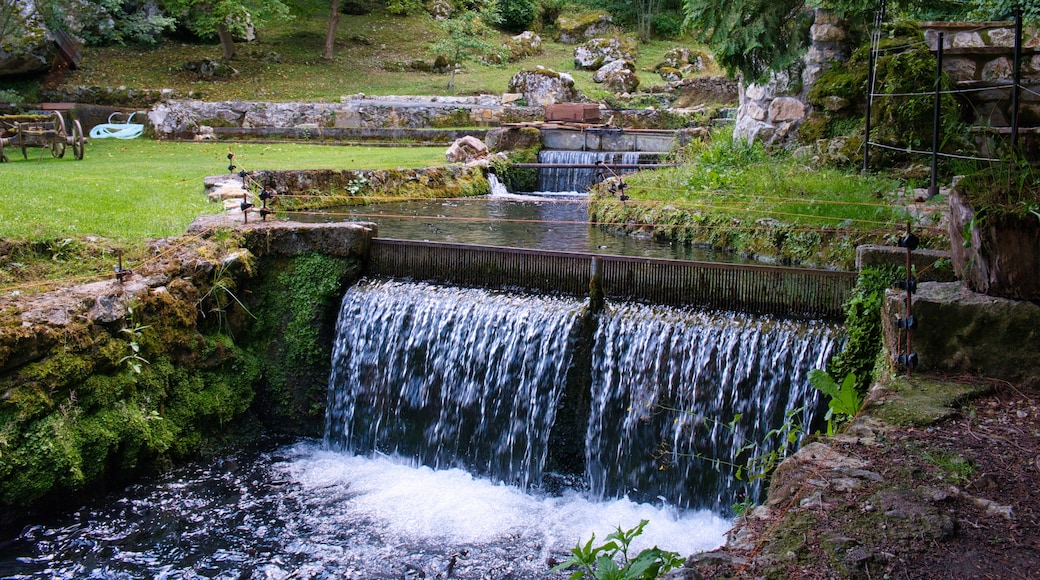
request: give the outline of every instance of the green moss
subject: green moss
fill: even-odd
[[[562,31],[565,30],[572,30],[594,24],[602,20],[610,19],[609,13],[604,10],[590,10],[577,13],[570,16],[559,16],[556,23],[558,28]]]
[[[870,413],[884,422],[897,425],[918,426],[932,425],[955,415],[959,406],[964,402],[987,393],[992,387],[976,384],[959,384],[946,381],[939,381],[919,376],[893,379],[886,386],[886,393],[870,408]]]
[[[492,160],[492,167],[499,180],[510,192],[528,192],[537,190],[538,184],[538,169],[517,168],[514,164],[525,163],[537,163],[540,147],[516,149],[509,153],[506,159],[496,158]]]
[[[66,340],[41,359],[0,377],[0,452],[0,503],[27,506],[48,496],[83,489],[142,470],[169,464],[177,459],[215,448],[235,433],[232,424],[247,414],[261,370],[256,356],[236,344],[215,325],[204,333],[199,331],[196,302],[200,294],[170,284],[174,292],[153,292],[142,296],[126,319],[105,326],[81,324],[67,333]]]
[[[317,435],[322,427],[333,336],[338,304],[347,283],[357,273],[358,265],[354,260],[337,258],[319,254],[308,254],[293,258],[266,261],[261,269],[262,274],[254,288],[251,308],[257,316],[257,322],[248,339],[252,349],[260,355],[260,371],[263,377],[258,411],[265,416],[265,422],[290,431]]]
[[[430,122],[430,126],[434,128],[441,128],[464,127],[471,125],[472,122],[469,111],[464,109],[459,109],[449,114],[437,115]]]

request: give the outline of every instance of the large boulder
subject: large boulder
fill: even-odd
[[[528,105],[537,106],[544,106],[560,102],[576,102],[586,100],[575,87],[573,77],[566,73],[561,73],[540,66],[534,69],[523,70],[515,74],[510,81],[509,92],[522,94]]]
[[[526,31],[518,35],[512,37],[505,45],[509,52],[508,61],[515,62],[531,56],[539,55],[543,52],[541,37],[532,31]]]
[[[608,63],[599,68],[593,75],[592,80],[597,83],[602,83],[606,82],[609,76],[623,70],[635,72],[635,66],[633,62],[629,60],[616,60]]]
[[[683,80],[683,75],[681,71],[675,68],[665,66],[658,69],[658,72],[662,79],[667,82],[677,82]]]
[[[620,93],[629,93],[634,92],[641,82],[635,72],[635,65],[631,61],[625,60],[618,60],[612,62],[597,70],[593,77],[593,81],[607,85],[612,91]]]
[[[710,62],[711,57],[698,51],[694,51],[685,47],[676,47],[667,52],[660,63],[656,64],[654,68],[664,77],[666,73],[665,69],[673,69],[680,74],[680,78],[703,72]],[[668,75],[674,77],[674,73],[667,71]],[[672,77],[664,80],[673,81]]]
[[[587,41],[574,49],[574,62],[577,69],[596,70],[609,63],[620,60],[635,61],[637,50],[637,45],[635,40],[631,38],[595,38]]]
[[[11,21],[6,27],[7,32],[0,43],[0,77],[25,75],[47,71],[57,52],[57,47],[51,34],[46,27],[36,8],[34,0],[14,0],[14,9],[10,17]]]
[[[571,15],[561,15],[557,18],[556,25],[558,33],[558,41],[565,44],[576,44],[604,34],[613,26],[612,16],[604,10],[594,10]]]
[[[452,3],[447,0],[433,0],[426,5],[427,12],[436,20],[441,21],[449,19],[454,11]]]
[[[446,152],[446,160],[449,162],[468,162],[487,157],[489,153],[488,147],[481,141],[477,138],[472,136],[464,136],[453,143]]]

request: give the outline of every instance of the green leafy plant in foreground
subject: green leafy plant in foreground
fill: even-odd
[[[654,579],[683,564],[684,560],[678,553],[662,550],[656,547],[643,550],[633,558],[629,558],[628,551],[632,540],[641,534],[649,520],[642,520],[637,526],[626,531],[619,526],[615,532],[608,535],[604,544],[593,547],[595,537],[594,533],[586,543],[579,542],[571,551],[572,555],[568,560],[552,568],[553,572],[566,570],[572,567],[578,568],[568,577],[572,580],[591,578],[598,580],[649,580]]]
[[[828,410],[825,416],[827,423],[827,435],[834,435],[836,422],[849,419],[857,414],[862,404],[862,400],[856,389],[856,376],[852,373],[847,374],[840,385],[826,372],[815,368],[809,374],[809,379],[812,386],[830,398],[828,402]]]

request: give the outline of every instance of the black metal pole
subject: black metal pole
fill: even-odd
[[[876,58],[875,54],[874,39],[872,38],[871,43],[871,47],[868,60],[868,73],[866,103],[864,147],[863,168],[864,173],[869,172],[869,156],[871,125],[872,104],[875,76],[875,72]]]
[[[1018,145],[1020,97],[1021,73],[1022,39],[1022,12],[1021,8],[1017,8],[1015,14],[1014,64],[1013,80],[1011,122],[1011,145],[1013,151],[1017,150]]]
[[[944,33],[938,32],[937,61],[935,84],[933,119],[932,155],[931,160],[931,175],[930,184],[928,190],[928,197],[931,198],[938,194],[938,158],[940,123],[941,117],[941,84],[943,69],[943,55]]]

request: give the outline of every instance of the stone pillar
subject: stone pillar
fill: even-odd
[[[817,9],[814,14],[814,23],[811,28],[811,44],[800,66],[801,73],[799,79],[791,79],[788,72],[773,73],[766,84],[741,85],[735,132],[736,137],[769,145],[786,145],[792,141],[798,127],[811,111],[811,106],[807,103],[806,96],[810,87],[829,67],[831,63],[847,59],[849,54],[848,37],[840,21],[831,12]]]

